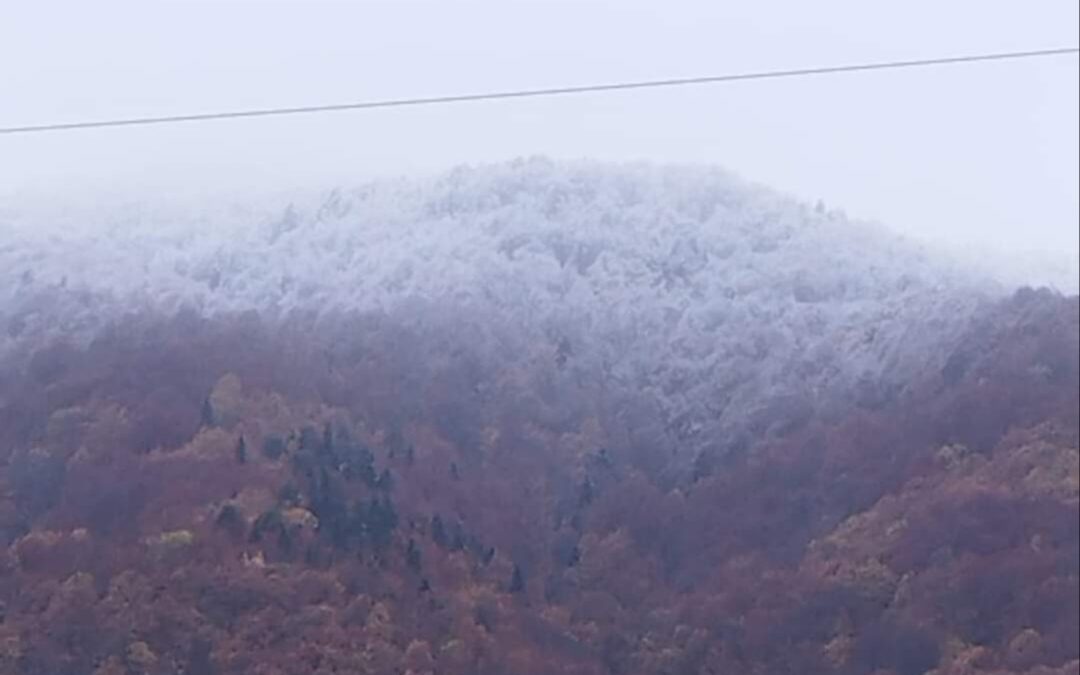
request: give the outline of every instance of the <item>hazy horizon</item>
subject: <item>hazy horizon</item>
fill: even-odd
[[[1050,59],[535,100],[21,136],[0,138],[0,206],[35,195],[52,203],[114,197],[116,201],[174,199],[186,194],[195,206],[209,194],[261,195],[354,185],[376,177],[435,173],[461,164],[492,163],[523,156],[717,165],[758,183],[950,249],[970,249],[1076,266],[1080,220],[1077,58]],[[334,2],[96,3],[92,8],[49,3],[15,7],[0,30],[0,61],[17,67],[0,68],[3,125],[237,109],[709,74],[1072,45],[1079,41],[1075,3],[910,3],[888,10],[844,1],[806,7],[776,1],[742,9],[642,3],[495,3],[484,0],[446,6],[425,2],[351,4]],[[52,36],[47,43],[32,37],[44,29]]]
[[[729,3],[586,0],[106,1],[12,4],[0,17],[0,128],[184,115],[1047,50],[1042,57],[671,87],[317,114],[0,135],[0,675],[719,675],[1080,675],[1080,7],[1075,1]]]

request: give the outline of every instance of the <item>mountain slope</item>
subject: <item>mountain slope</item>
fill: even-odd
[[[1026,288],[1004,297],[904,244],[703,170],[533,163],[455,172],[430,182],[379,183],[270,221],[147,235],[148,221],[101,235],[20,235],[3,248],[8,295],[0,306],[7,337],[0,372],[0,673],[107,675],[210,673],[578,674],[1075,675],[1080,669],[1078,575],[1080,564],[1080,300]],[[144,264],[156,271],[144,281],[133,276]]]
[[[896,394],[916,371],[938,368],[939,345],[955,339],[979,305],[998,294],[985,280],[968,279],[925,251],[875,228],[815,210],[712,169],[556,163],[532,160],[475,169],[461,169],[427,181],[389,181],[331,194],[267,220],[221,211],[194,218],[180,213],[68,214],[55,226],[9,217],[0,262],[7,297],[0,304],[0,323],[7,348],[57,335],[86,339],[111,319],[133,310],[173,312],[184,306],[206,316],[253,310],[265,317],[300,315],[332,321],[341,315],[374,312],[436,332],[468,315],[468,347],[490,360],[498,353],[512,362],[516,343],[547,344],[568,369],[642,394],[663,409],[666,434],[684,443],[703,434],[742,434],[749,420],[773,417],[781,410],[802,411],[780,425],[797,423],[808,414],[858,402],[874,405]]]

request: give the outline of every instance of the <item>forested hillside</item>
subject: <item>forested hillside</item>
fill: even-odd
[[[7,548],[0,584],[3,673],[393,673],[925,673],[1073,673],[1077,666],[1077,302],[1027,290],[986,312],[940,373],[920,383],[905,400],[824,423],[814,420],[768,441],[697,455],[690,476],[666,470],[676,458],[660,455],[600,393],[563,404],[534,395],[543,374],[507,371],[484,402],[464,363],[433,364],[423,344],[362,344],[349,366],[327,367],[324,356],[304,349],[303,326],[271,335],[255,320],[135,319],[82,350],[53,344],[4,372],[1,532]]]
[[[10,283],[0,313],[5,332],[0,373],[0,673],[35,675],[309,674],[575,675],[1077,675],[1080,671],[1080,441],[1080,301],[1040,289],[1007,293],[946,272],[922,253],[863,234],[841,241],[846,224],[791,204],[760,214],[760,198],[711,175],[525,166],[450,176],[408,209],[375,207],[390,188],[372,188],[357,204],[273,230],[311,248],[169,239],[155,255],[187,259],[139,285],[129,268],[149,246],[126,234],[83,241],[86,252],[116,245],[111,261],[74,265],[76,244],[60,235],[55,259],[32,237],[1,251]],[[587,226],[501,249],[488,245],[547,209],[552,224],[577,218]],[[377,211],[401,225],[354,246],[339,239],[351,212],[358,233]],[[453,223],[437,238],[409,220],[437,202]],[[338,249],[354,251],[340,266],[312,263]],[[697,175],[696,202],[668,184],[684,185]],[[579,240],[587,230],[600,242],[595,257]],[[610,217],[620,212],[635,234],[622,233]],[[766,227],[738,229],[753,212]]]

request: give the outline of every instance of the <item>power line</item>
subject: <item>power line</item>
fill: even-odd
[[[414,106],[419,106],[506,99],[543,97],[653,88],[699,85],[751,80],[786,78],[854,72],[909,68],[1058,56],[1080,53],[1080,47],[1061,48],[1014,52],[1006,52],[900,61],[878,62],[822,67],[766,71],[698,77],[586,85],[401,99],[393,99],[337,104],[257,109],[154,117],[145,117],[8,127],[0,127],[0,134],[20,134],[96,128],[193,122],[242,118],[276,116]]]

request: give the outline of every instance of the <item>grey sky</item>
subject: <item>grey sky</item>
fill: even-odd
[[[525,155],[703,162],[722,165],[746,177],[916,235],[968,246],[1076,253],[1080,207],[1078,58],[1053,59],[610,94],[281,118],[0,137],[0,201],[25,192],[60,199],[101,191],[113,193],[330,187],[381,175],[435,170],[459,163],[495,161]],[[0,126],[525,88],[1077,45],[1080,9],[1075,1],[968,0],[873,3],[854,0],[723,3],[607,1],[339,2],[9,2],[0,7]]]

